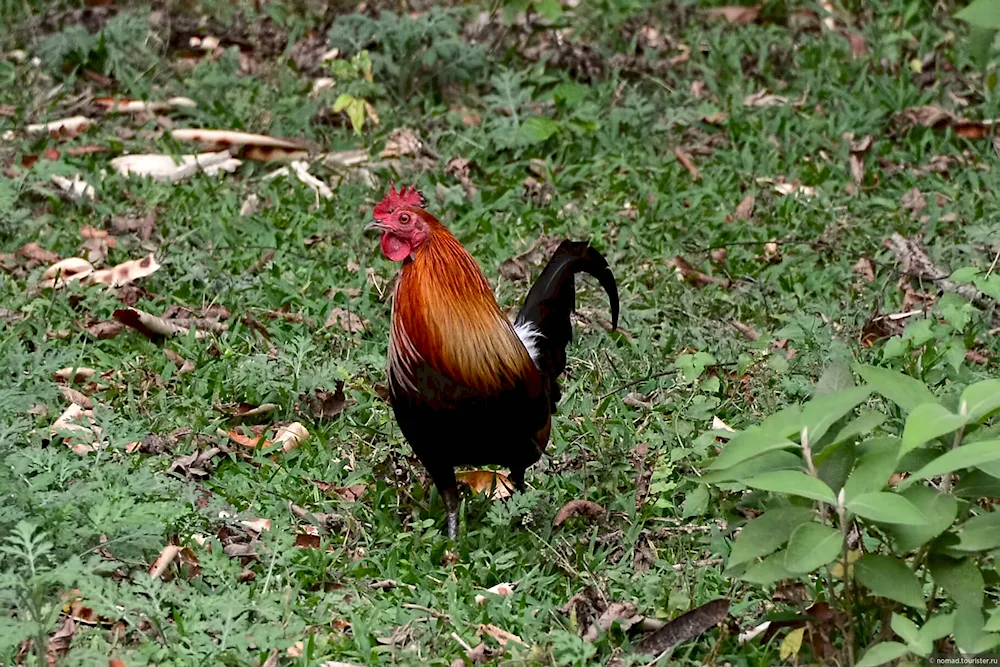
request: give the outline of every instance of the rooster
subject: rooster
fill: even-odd
[[[609,296],[613,329],[618,325],[619,300],[616,282],[605,258],[585,242],[562,241],[529,293],[513,324],[504,316],[478,263],[440,221],[425,210],[425,200],[415,188],[391,188],[374,210],[373,220],[365,229],[381,231],[381,250],[387,258],[402,265],[393,296],[388,364],[388,385],[391,404],[400,429],[438,488],[446,508],[448,536],[456,539],[459,502],[454,466],[499,464],[510,468],[509,481],[523,491],[525,470],[539,460],[550,438],[551,419],[560,398],[558,379],[566,367],[566,347],[572,337],[570,315],[575,307],[575,275],[583,271],[595,277]]]

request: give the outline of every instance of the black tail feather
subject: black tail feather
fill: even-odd
[[[619,312],[619,297],[616,281],[605,258],[587,243],[565,240],[560,244],[538,279],[531,288],[516,319],[516,325],[532,325],[542,337],[536,341],[537,361],[540,370],[550,384],[553,410],[560,396],[557,380],[566,368],[566,348],[572,337],[570,315],[576,306],[575,275],[581,271],[595,277],[609,296],[613,328],[617,327]]]

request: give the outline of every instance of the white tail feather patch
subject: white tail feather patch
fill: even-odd
[[[540,352],[538,342],[545,337],[531,322],[523,322],[515,325],[514,330],[517,336],[529,354],[536,368],[539,368],[539,358]]]

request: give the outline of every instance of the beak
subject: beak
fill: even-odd
[[[386,229],[385,225],[374,219],[373,219],[364,227],[364,231],[367,232],[375,230],[382,231]]]

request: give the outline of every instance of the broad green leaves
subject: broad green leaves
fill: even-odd
[[[810,443],[817,443],[837,420],[849,413],[858,405],[867,399],[872,391],[872,387],[859,387],[834,392],[811,400],[803,406],[801,419],[802,423],[803,437],[807,437]]]
[[[974,0],[965,7],[956,13],[954,17],[964,21],[975,27],[991,29],[1000,29],[1000,5],[994,0]]]
[[[930,559],[929,566],[930,574],[936,584],[942,587],[959,607],[982,608],[985,592],[985,584],[982,574],[974,562],[969,558],[959,561],[955,561],[945,557],[938,557]]]
[[[356,134],[360,135],[362,131],[366,115],[366,100],[346,93],[343,93],[336,98],[333,108],[333,113],[346,112],[351,122],[353,128]]]
[[[542,143],[557,133],[559,129],[559,125],[554,121],[546,117],[540,116],[533,116],[526,119],[521,123],[519,132],[521,137],[525,143],[532,144]]]
[[[894,600],[911,607],[923,609],[925,605],[921,584],[913,572],[900,560],[890,556],[875,554],[865,554],[854,565],[856,578],[875,595]]]
[[[905,480],[901,487],[908,486],[917,480],[941,475],[965,468],[969,468],[993,461],[1000,460],[1000,440],[989,440],[967,444],[951,450],[936,458]]]
[[[728,563],[729,568],[748,562],[758,557],[765,556],[773,552],[786,542],[798,526],[810,520],[815,512],[810,508],[790,506],[772,508],[744,526],[732,546]]]
[[[891,619],[891,628],[899,637],[905,641],[909,650],[919,655],[924,656],[931,652],[933,645],[931,640],[925,636],[921,634],[920,629],[913,621],[908,618],[897,613],[893,613]]]
[[[836,498],[830,487],[823,482],[800,471],[785,470],[759,474],[743,481],[748,487],[823,501],[832,505],[836,505]]]
[[[910,412],[920,404],[937,402],[935,396],[922,382],[898,372],[873,366],[859,365],[854,368],[877,392],[897,405],[906,412]]]
[[[917,548],[941,534],[952,526],[958,511],[958,501],[952,496],[939,493],[926,485],[915,485],[902,492],[900,496],[908,501],[929,520],[925,524],[917,525],[887,524],[881,528],[893,538],[896,553],[905,554]]]
[[[931,440],[953,432],[965,425],[966,421],[965,417],[953,413],[937,403],[923,403],[913,409],[907,418],[903,434],[902,447],[899,454],[900,458],[908,452]]]
[[[785,567],[785,552],[779,552],[770,555],[762,561],[747,569],[745,573],[739,577],[743,580],[760,585],[769,585],[782,580],[793,578],[797,575],[788,571]]]
[[[977,423],[983,419],[992,412],[1000,409],[1000,380],[988,380],[971,385],[964,390],[960,398],[961,409],[967,416],[967,423]]]
[[[976,499],[1000,494],[1000,444],[994,429],[975,427],[1000,411],[1000,380],[973,383],[962,392],[957,409],[951,398],[940,402],[924,383],[895,371],[871,366],[855,367],[868,385],[820,393],[800,408],[792,406],[733,437],[700,480],[715,476],[777,496],[806,498],[842,510],[818,514],[815,508],[780,504],[747,525],[732,545],[728,568],[746,582],[767,585],[813,573],[840,560],[844,547],[841,521],[851,521],[868,541],[874,528],[891,539],[862,556],[836,578],[851,576],[867,591],[866,604],[874,597],[883,597],[919,611],[925,609],[926,574],[954,600],[954,612],[931,617],[922,628],[906,610],[892,615],[891,626],[901,641],[882,642],[869,648],[858,665],[879,665],[906,656],[928,656],[937,640],[952,634],[962,650],[987,650],[1000,641],[1000,614],[986,622],[983,614],[984,578],[977,560],[954,561],[941,555],[990,552],[1000,548],[1000,510],[977,515],[956,526],[956,519],[968,504],[958,498]],[[875,390],[907,413],[900,433],[894,413],[863,411],[859,417],[849,417]],[[960,472],[952,492],[943,492],[921,480]],[[893,488],[886,488],[895,472],[909,472],[909,476]],[[914,557],[915,550],[927,549],[928,561]],[[961,323],[960,303],[950,317]],[[994,438],[962,443],[967,431],[972,438]],[[888,435],[871,437],[876,429]]]
[[[994,511],[976,516],[963,523],[957,530],[961,541],[954,548],[963,551],[982,551],[1000,547],[1000,511]]]
[[[709,470],[721,470],[732,467],[748,459],[776,450],[798,447],[795,442],[757,426],[749,428],[736,436],[725,445],[716,460],[709,466]]]
[[[843,541],[843,535],[838,531],[826,525],[814,522],[807,522],[798,526],[792,534],[785,555],[784,567],[790,572],[802,574],[811,572],[835,560],[841,552]]]
[[[718,470],[713,470],[693,479],[695,482],[715,483],[739,480],[762,473],[780,470],[789,470],[801,468],[803,464],[801,457],[787,451],[778,450],[748,459],[729,468]]]
[[[865,443],[867,450],[862,456],[848,478],[844,486],[845,495],[848,501],[859,495],[882,490],[895,470],[900,446],[899,438],[892,436],[881,438],[877,438]]]
[[[889,641],[877,644],[868,649],[862,657],[856,664],[856,667],[876,667],[897,660],[907,654],[909,650],[906,645],[898,642]]]
[[[898,494],[883,492],[872,492],[862,494],[847,502],[846,506],[849,511],[864,518],[879,522],[896,524],[919,525],[928,524],[929,518],[904,497]]]

